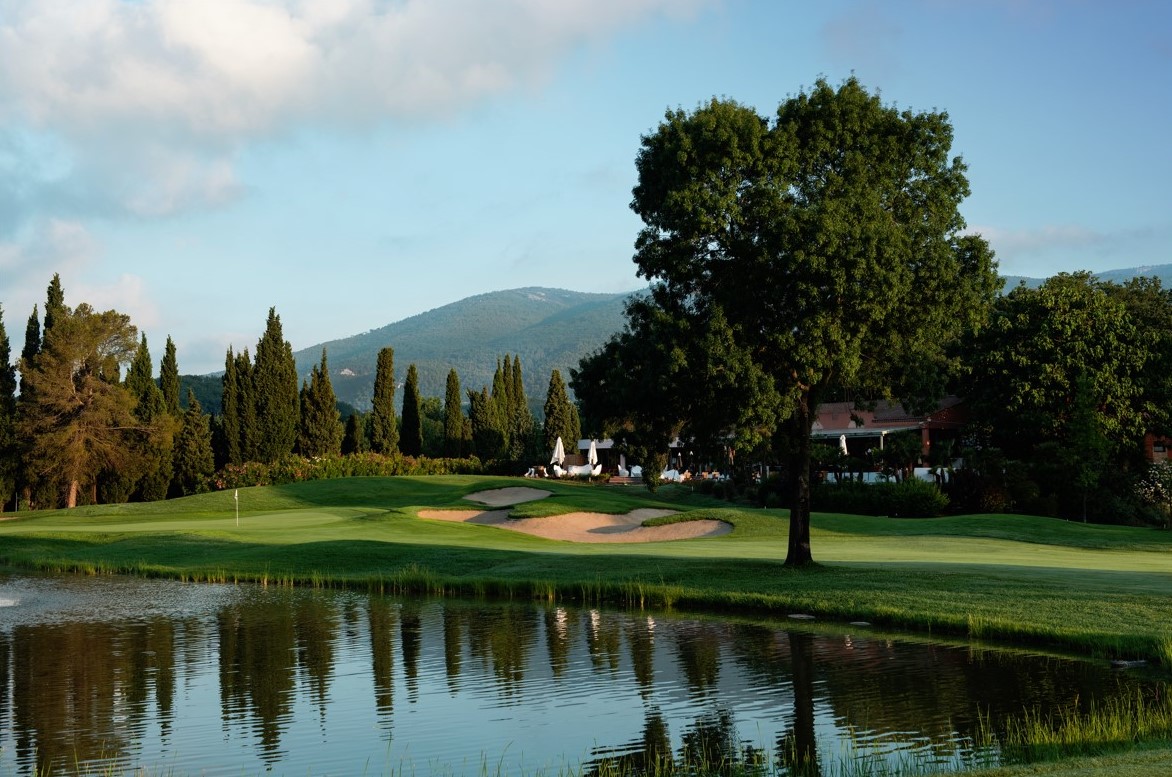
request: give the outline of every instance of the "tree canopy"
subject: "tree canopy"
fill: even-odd
[[[789,464],[794,485],[788,565],[809,564],[809,434],[817,405],[830,387],[849,384],[878,394],[924,400],[941,386],[954,360],[945,347],[982,321],[998,285],[992,254],[982,239],[965,234],[959,205],[969,192],[963,161],[949,157],[953,132],[946,113],[902,111],[884,104],[852,77],[836,88],[823,80],[781,104],[772,120],[734,101],[714,99],[692,111],[671,110],[656,130],[642,139],[631,207],[643,221],[634,256],[639,275],[651,281],[649,296],[628,313],[628,330],[583,364],[590,370],[628,350],[623,364],[634,364],[651,334],[673,337],[664,358],[674,362],[669,389],[702,388],[712,375],[737,375],[738,380],[718,381],[731,392],[700,392],[704,412],[678,413],[682,430],[719,420],[731,443],[754,448],[784,429],[792,452]],[[706,355],[686,342],[700,336],[720,346]],[[594,397],[605,406],[622,391],[603,391]],[[621,416],[591,407],[591,417]],[[608,377],[612,386],[626,379],[612,372]]]

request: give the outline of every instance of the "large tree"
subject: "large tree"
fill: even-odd
[[[420,456],[423,451],[423,431],[421,409],[421,401],[418,384],[418,373],[415,364],[410,364],[404,386],[402,414],[402,427],[399,446],[402,453],[409,456]]]
[[[969,191],[963,162],[950,156],[952,129],[946,113],[901,111],[883,103],[851,77],[836,88],[822,80],[781,104],[772,120],[731,100],[714,100],[692,111],[670,110],[658,128],[641,140],[632,206],[643,222],[634,257],[640,275],[651,282],[646,303],[677,324],[680,360],[698,353],[681,338],[701,336],[720,344],[720,352],[678,365],[670,389],[696,388],[703,400],[712,369],[729,369],[745,378],[749,390],[681,411],[689,425],[720,421],[732,443],[750,449],[784,431],[793,486],[787,565],[810,564],[809,436],[818,403],[832,387],[845,385],[921,403],[940,386],[949,361],[946,346],[982,320],[998,285],[992,254],[982,239],[964,235],[959,206]],[[629,342],[644,343],[637,328]]]
[[[53,327],[47,329],[41,350],[31,364],[22,360],[20,365],[23,381],[36,399],[22,405],[19,427],[21,435],[29,442],[28,459],[30,475],[62,488],[66,507],[75,507],[82,487],[96,488],[98,475],[104,470],[118,471],[135,449],[135,443],[148,429],[134,415],[135,399],[119,380],[121,366],[129,361],[136,350],[137,333],[126,315],[111,311],[99,312],[84,303],[72,311],[62,305],[54,309]]]
[[[274,308],[270,308],[265,331],[257,345],[252,377],[258,428],[256,456],[260,462],[272,462],[292,452],[296,442],[300,417],[298,378],[291,345],[284,339],[280,319]]]
[[[241,394],[238,379],[236,359],[231,346],[226,353],[224,372],[222,378],[221,411],[217,443],[215,447],[216,457],[221,465],[238,465],[243,463],[241,443]]]
[[[394,403],[395,386],[394,371],[394,352],[392,347],[384,347],[378,352],[370,422],[370,445],[373,452],[386,455],[395,453],[399,447],[399,434]]]
[[[111,492],[105,501],[113,501],[114,496],[120,497],[119,501],[131,496],[144,501],[154,501],[166,498],[172,475],[172,450],[174,429],[179,420],[167,414],[163,392],[153,378],[153,367],[146,337],[144,333],[126,375],[125,385],[135,399],[134,416],[151,432],[140,440],[141,451],[135,466],[123,468],[121,472],[111,474]],[[116,494],[114,486],[127,489],[125,494]]]

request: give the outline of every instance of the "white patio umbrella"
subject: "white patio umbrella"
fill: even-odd
[[[557,437],[554,449],[550,463],[561,465],[564,461],[565,457],[564,446],[561,437]]]
[[[840,435],[839,445],[842,455],[849,455],[847,444],[847,439],[845,434]]]
[[[596,441],[592,439],[590,443],[588,454],[588,461],[591,467],[592,467],[598,464],[598,456],[596,444]]]

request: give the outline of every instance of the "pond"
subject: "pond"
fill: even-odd
[[[54,773],[118,774],[142,768],[152,775],[552,774],[595,771],[616,763],[626,774],[669,761],[733,758],[764,762],[770,774],[787,774],[795,760],[815,764],[804,773],[830,775],[859,755],[897,763],[909,757],[945,768],[997,757],[976,747],[982,731],[1010,714],[1088,704],[1159,682],[1092,662],[879,636],[862,626],[812,632],[801,624],[599,610],[540,603],[402,599],[356,592],[212,585],[120,578],[0,578],[0,775]]]

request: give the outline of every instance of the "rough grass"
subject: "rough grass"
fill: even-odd
[[[1088,525],[1035,517],[986,515],[914,520],[819,514],[813,519],[812,544],[818,566],[799,571],[784,568],[788,518],[782,510],[729,509],[728,503],[695,494],[686,486],[667,486],[654,495],[637,488],[468,476],[341,479],[239,490],[240,522],[236,526],[234,492],[226,491],[158,503],[104,506],[25,514],[0,523],[0,560],[11,566],[83,573],[124,572],[186,579],[367,587],[386,590],[615,602],[628,605],[750,610],[778,614],[799,612],[941,633],[1052,646],[1103,656],[1146,659],[1172,665],[1172,533],[1160,530]],[[649,544],[579,544],[547,540],[492,527],[418,519],[415,512],[424,508],[468,508],[467,494],[522,484],[551,490],[549,498],[516,506],[511,513],[520,517],[586,511],[623,514],[642,507],[671,508],[682,513],[666,520],[714,518],[734,524],[734,532],[722,537]]]

